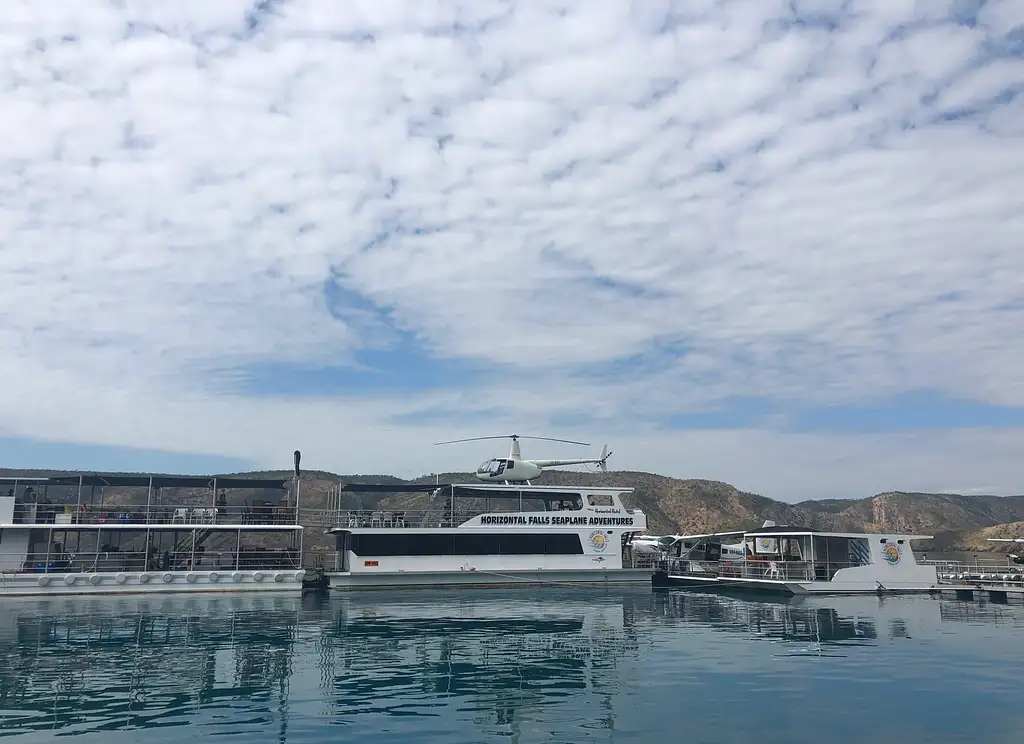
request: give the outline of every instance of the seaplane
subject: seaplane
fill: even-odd
[[[512,439],[508,456],[504,458],[494,458],[484,461],[476,470],[475,476],[479,481],[490,482],[500,481],[507,485],[524,482],[528,485],[547,468],[585,464],[596,464],[603,472],[607,472],[607,460],[612,454],[605,444],[598,458],[566,459],[522,459],[519,440],[523,439],[540,440],[586,446],[591,446],[586,443],[555,438],[527,436],[513,434],[467,438],[435,443],[435,446],[474,441],[497,439]]]
[[[1024,545],[1024,538],[988,538],[988,541],[997,542],[1013,543],[1015,544]],[[1015,564],[1024,565],[1024,554],[1011,554],[1010,556]]]

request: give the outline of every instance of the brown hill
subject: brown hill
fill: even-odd
[[[553,470],[545,472],[537,484],[560,485],[622,486],[635,488],[629,505],[643,510],[648,515],[650,534],[687,533],[756,527],[769,518],[781,524],[821,529],[874,532],[893,531],[935,535],[935,540],[926,549],[997,551],[1006,547],[984,541],[986,537],[1019,536],[1024,522],[1024,496],[1000,496],[889,492],[862,499],[809,500],[794,504],[782,502],[739,490],[727,483],[696,479],[679,479],[643,472],[585,473]],[[328,509],[328,490],[338,482],[384,484],[388,483],[475,482],[470,474],[461,473],[432,474],[408,481],[388,475],[340,475],[322,471],[303,472],[301,503],[303,511]],[[413,511],[425,506],[427,496],[395,494],[391,495],[362,494],[345,496],[345,508],[377,508]],[[140,494],[107,490],[107,499],[122,503],[136,502]],[[230,474],[236,477],[290,477],[290,470]],[[0,469],[0,476],[42,476],[56,471],[20,471]],[[311,542],[321,543],[319,524],[308,524]],[[184,504],[202,495],[182,492]],[[249,494],[235,494],[238,500]]]

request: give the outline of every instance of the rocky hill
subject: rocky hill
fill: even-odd
[[[923,549],[989,551],[1011,549],[1004,545],[984,541],[988,537],[1015,537],[1024,535],[1024,495],[1001,497],[997,496],[888,492],[861,499],[845,500],[812,500],[791,504],[742,491],[724,482],[693,479],[679,479],[643,472],[584,473],[567,471],[548,471],[536,482],[548,485],[568,484],[627,486],[635,489],[630,505],[643,509],[648,516],[650,534],[687,533],[756,527],[768,518],[782,524],[821,529],[873,532],[894,531],[935,535],[935,539]],[[341,475],[320,471],[304,471],[302,485],[302,509],[328,509],[328,490],[338,482],[383,484],[392,483],[474,482],[471,475],[464,473],[433,474],[409,481],[386,475]],[[419,494],[361,494],[345,496],[344,508],[375,508],[412,511],[424,507],[427,497]],[[229,474],[238,477],[288,478],[290,470]],[[57,471],[20,471],[0,469],[0,476],[42,476]],[[106,498],[123,502],[134,501],[139,494],[108,493]],[[318,542],[319,525],[309,525],[311,540]],[[188,504],[193,494],[182,494]],[[234,498],[256,497],[242,493]]]

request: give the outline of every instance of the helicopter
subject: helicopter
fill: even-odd
[[[603,472],[607,472],[606,462],[612,453],[605,444],[599,458],[570,459],[524,460],[521,456],[519,439],[529,439],[559,442],[584,446],[591,446],[586,443],[554,438],[513,435],[488,436],[437,442],[434,446],[465,442],[495,439],[512,439],[508,458],[494,458],[483,462],[476,471],[475,475],[478,480],[488,482],[501,481],[508,485],[514,482],[524,482],[531,486],[530,480],[539,476],[545,468],[579,464],[597,464]]]
[[[1006,542],[1024,545],[1024,538],[988,538],[988,541],[997,542]],[[1020,565],[1024,565],[1024,554],[1018,555],[1010,554],[1010,557],[1014,564]]]

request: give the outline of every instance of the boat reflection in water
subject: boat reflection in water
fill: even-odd
[[[373,744],[415,735],[424,741],[607,740],[613,729],[641,738],[697,725],[717,726],[724,739],[750,733],[757,724],[735,714],[713,717],[759,673],[776,680],[790,663],[816,664],[819,682],[842,669],[841,684],[857,682],[849,659],[837,663],[828,656],[852,656],[874,682],[880,660],[896,664],[894,653],[910,654],[900,664],[938,662],[951,629],[941,624],[955,619],[954,633],[972,623],[1005,624],[1008,637],[1019,629],[1021,608],[1004,607],[963,617],[958,602],[933,598],[819,598],[752,602],[723,596],[630,589],[549,589],[536,590],[380,591],[325,597],[206,596],[78,597],[9,601],[0,605],[0,734],[41,740],[57,733],[135,730],[133,742],[180,741],[186,736],[230,735],[250,741],[305,742],[354,737]],[[792,692],[813,709],[829,710],[827,695],[811,683]],[[928,651],[894,640],[929,637]],[[799,741],[799,732],[781,727],[777,733]],[[869,647],[891,644],[884,653]]]

